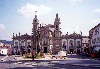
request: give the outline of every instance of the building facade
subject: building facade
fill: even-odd
[[[39,40],[40,44],[39,43],[41,51],[42,52],[47,53],[51,51],[52,51],[53,43],[53,38],[52,40],[53,35],[52,30],[51,32],[50,27],[53,25],[48,25],[44,26],[40,26],[40,29],[39,33],[40,31],[40,36]]]
[[[93,28],[89,31],[90,42],[90,46],[91,46],[93,50],[98,51],[100,50],[100,22],[98,25]]]
[[[16,33],[16,37],[13,32],[13,39],[12,37],[13,41],[13,51],[17,53],[16,54],[20,53],[21,50],[24,50],[29,51],[27,50],[31,48],[31,44],[32,40],[31,41],[31,36],[26,33],[27,34],[21,35],[20,36],[20,32],[18,36]]]
[[[1,54],[4,55],[11,55],[12,53],[12,45],[10,44],[0,42],[0,56]]]
[[[71,53],[77,53],[81,52],[82,48],[82,34],[78,34],[74,32],[73,34],[68,34],[68,31],[66,35],[62,35],[62,44],[63,50],[65,50],[69,53],[73,52]]]
[[[55,54],[61,50],[61,33],[59,25],[60,25],[60,17],[59,19],[58,14],[56,14],[56,19],[55,17],[54,25],[48,24],[49,25],[44,25],[44,26],[40,24],[39,25],[39,21],[36,14],[34,19],[33,20],[33,24],[32,22],[33,26],[33,29],[32,30],[33,34],[32,37],[33,35],[32,40],[32,45],[33,47],[36,51],[37,53],[38,49],[42,52],[47,53],[53,52],[51,53]]]
[[[84,52],[89,53],[90,51],[90,41],[89,36],[82,36],[82,50],[83,48]]]

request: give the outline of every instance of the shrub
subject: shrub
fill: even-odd
[[[27,58],[32,58],[31,54],[29,53],[27,53],[27,55],[26,53],[24,57]]]
[[[34,57],[38,59],[39,57],[40,59],[40,56],[37,52],[37,55],[36,53]]]

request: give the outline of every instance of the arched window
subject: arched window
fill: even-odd
[[[58,25],[56,25],[56,30],[58,30]]]
[[[71,39],[69,43],[70,44],[70,48],[73,48],[73,41]]]

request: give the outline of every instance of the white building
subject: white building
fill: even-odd
[[[99,51],[100,49],[100,22],[98,25],[93,28],[89,31],[90,41],[90,45],[93,49],[94,50]]]
[[[0,48],[0,54],[7,55],[8,51],[8,49],[4,48]]]
[[[4,45],[4,43],[0,42],[0,47],[3,47]]]
[[[0,48],[0,54],[5,55],[11,55],[12,53],[12,48]]]
[[[16,33],[16,35],[15,37],[13,33],[13,39],[12,37],[13,41],[13,48],[15,52],[16,50],[16,53],[20,53],[19,52],[23,47],[24,50],[28,50],[26,49],[31,48],[31,36],[26,33],[27,34],[21,35],[20,36],[20,32],[18,37]]]
[[[82,36],[82,47],[84,51],[84,52],[88,52],[89,54],[90,44],[89,46],[90,42],[89,36]]]
[[[69,52],[78,53],[76,52],[81,51],[82,47],[82,38],[81,34],[76,34],[75,32],[72,34],[68,35],[68,32],[66,35],[62,35],[62,42],[63,50],[67,50],[67,52],[68,52],[71,53]]]

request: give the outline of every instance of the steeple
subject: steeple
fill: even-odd
[[[37,15],[36,14],[34,19],[33,20],[33,24],[34,22],[38,23],[40,21],[37,19]]]
[[[58,15],[58,14],[57,12],[56,17],[54,23],[56,31],[57,30],[59,30],[60,19]]]
[[[34,22],[38,23],[39,21],[37,18],[37,13],[36,15],[37,11],[35,11],[35,18],[33,20],[33,24]]]
[[[37,15],[35,15],[36,20],[37,19]]]
[[[56,15],[56,18],[58,18],[58,12]]]
[[[38,30],[39,25],[39,21],[36,14],[37,11],[35,11],[35,16],[33,20],[33,24],[32,22],[33,26],[33,29],[31,30]]]
[[[35,16],[33,20],[33,24],[32,22],[33,26],[32,31],[32,48],[36,48],[37,49],[37,46],[39,45],[38,42],[39,44],[38,40],[38,36],[40,35],[36,35],[40,32],[38,32],[39,30],[39,21],[36,14],[37,11],[35,11]],[[35,51],[37,52],[37,50]],[[37,43],[36,44],[36,42],[37,42]]]
[[[56,15],[55,22],[59,22],[60,24],[60,19],[58,15],[58,12]]]

